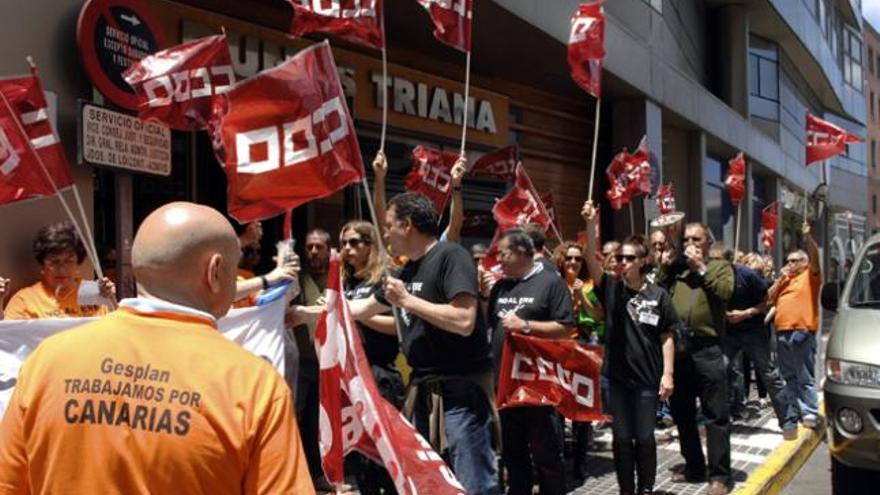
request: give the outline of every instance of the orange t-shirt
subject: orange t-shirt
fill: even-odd
[[[256,306],[257,296],[259,292],[255,292],[233,302],[232,308],[243,308]],[[242,268],[238,268],[237,273],[237,281],[240,282],[257,276],[252,271]]]
[[[795,276],[781,289],[776,298],[776,313],[774,322],[777,331],[789,331],[798,329],[814,331],[818,329],[819,310],[818,302],[821,279],[820,275],[812,275],[809,268],[805,268],[802,272]]]
[[[102,305],[79,305],[77,301],[79,282],[76,290],[71,290],[56,299],[54,292],[46,288],[41,281],[21,289],[12,296],[5,310],[5,318],[12,320],[89,317],[100,316],[108,313],[107,307]]]
[[[288,385],[270,364],[223,337],[209,318],[163,310],[144,312],[126,306],[95,322],[46,338],[23,365],[0,429],[0,494],[48,494],[61,493],[102,494],[314,494],[303,452]]]

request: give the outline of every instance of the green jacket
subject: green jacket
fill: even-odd
[[[729,261],[713,260],[708,263],[704,275],[690,271],[685,263],[679,262],[660,270],[657,282],[668,290],[675,308],[684,325],[693,329],[696,336],[711,337],[722,337],[725,330],[727,304],[734,291],[735,279],[733,265]]]

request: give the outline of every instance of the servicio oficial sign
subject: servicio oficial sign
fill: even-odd
[[[171,132],[167,127],[151,122],[145,122],[135,117],[84,102],[81,106],[80,125],[80,147],[81,161],[89,164],[103,166],[156,175],[167,176],[171,173]]]

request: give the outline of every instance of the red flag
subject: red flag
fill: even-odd
[[[405,179],[405,188],[409,191],[421,193],[428,197],[434,204],[440,214],[444,211],[451,195],[451,171],[459,155],[440,151],[422,146],[417,146],[412,153],[413,166]]]
[[[561,232],[561,224],[558,216],[555,209],[555,199],[552,192],[548,192],[548,193],[540,195],[540,198],[546,210],[551,222],[556,228],[556,230]]]
[[[550,229],[551,219],[539,195],[535,190],[523,166],[521,164],[516,167],[516,178],[514,187],[511,191],[495,204],[492,210],[499,228],[503,231],[514,227],[523,226],[533,222],[542,226],[545,232]]]
[[[771,249],[775,243],[775,232],[778,220],[778,209],[779,205],[778,201],[775,201],[762,210],[762,214],[761,223],[762,227],[761,232],[761,239],[762,243],[766,249]]]
[[[484,269],[492,274],[496,281],[500,280],[503,276],[503,272],[498,255],[498,243],[503,233],[507,229],[497,226],[493,238],[489,248],[480,265]]]
[[[336,0],[332,1],[322,0],[286,0],[293,6],[294,14],[290,30],[290,34],[297,37],[313,32],[322,32],[331,34],[347,41],[364,45],[377,49],[382,49],[385,45],[382,0],[354,0],[344,1]]]
[[[605,22],[603,6],[605,0],[596,0],[582,3],[572,18],[570,36],[568,47],[568,60],[573,80],[587,92],[597,98],[601,96],[602,61],[605,57],[604,42],[604,26]]]
[[[230,52],[225,35],[215,35],[202,38],[155,53],[136,62],[121,75],[134,90],[138,100],[139,117],[144,120],[156,121],[178,130],[197,130],[205,128],[212,116],[214,104],[235,82]]]
[[[517,145],[512,145],[487,154],[482,157],[474,163],[468,174],[475,177],[492,177],[507,181],[513,181],[515,177],[515,172],[516,166],[519,160],[519,153]]]
[[[650,193],[651,189],[650,174],[650,152],[647,146],[647,139],[645,135],[641,141],[635,153],[630,155],[625,149],[616,155],[605,172],[610,185],[606,195],[613,209],[619,210],[637,196]]]
[[[334,252],[331,258],[326,295],[327,309],[320,317],[316,330],[315,343],[320,362],[319,392],[321,425],[320,438],[323,469],[329,481],[340,484],[344,478],[343,457],[356,449],[386,467],[400,494],[422,493],[460,495],[465,491],[442,459],[390,403],[380,395],[364,351],[356,324],[352,318],[341,290],[339,255]]]
[[[434,35],[438,40],[463,52],[470,52],[471,46],[473,0],[417,0],[428,12],[434,25]]]
[[[505,338],[496,397],[496,405],[501,408],[529,405],[554,406],[563,416],[574,421],[600,421],[608,419],[601,411],[599,374],[603,358],[602,347],[589,345],[585,346],[568,339],[553,340],[513,333],[508,333]]]
[[[728,190],[731,202],[734,206],[738,206],[745,196],[745,168],[746,166],[743,153],[739,152],[733,159],[729,160],[729,164],[727,176],[725,180],[725,184]]]
[[[806,130],[807,134],[806,155],[805,163],[808,165],[814,162],[826,159],[845,152],[847,143],[864,142],[864,139],[848,133],[843,129],[831,123],[807,113],[806,118]]]
[[[69,164],[60,141],[49,120],[48,107],[37,73],[33,70],[31,75],[4,79],[0,79],[0,89],[6,101],[0,101],[0,150],[0,204],[56,194],[52,182],[59,190],[74,185]],[[46,176],[46,171],[51,177],[51,183]],[[40,159],[45,167],[45,172],[40,164]]]
[[[673,183],[658,186],[656,198],[657,203],[660,214],[663,215],[670,213],[676,210],[674,192]]]
[[[339,80],[336,66],[328,42],[306,48],[284,63],[241,82],[225,93],[222,102],[225,109],[215,140],[222,146],[218,154],[225,166],[228,182],[228,212],[241,223],[272,217],[315,199],[325,197],[364,177],[364,168],[356,134]]]

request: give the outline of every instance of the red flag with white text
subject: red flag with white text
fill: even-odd
[[[657,191],[656,198],[658,209],[661,215],[664,215],[672,212],[676,210],[674,192],[673,183],[659,185]]]
[[[329,33],[347,41],[378,49],[383,49],[385,45],[382,0],[286,0],[295,9],[290,30],[290,34],[297,37],[313,32]]]
[[[548,339],[509,332],[505,337],[496,396],[496,404],[499,409],[522,406],[553,406],[565,417],[574,421],[600,421],[608,419],[602,412],[599,376],[603,358],[603,352],[601,346],[583,345],[571,339]]]
[[[731,203],[735,206],[738,206],[745,196],[745,180],[746,166],[744,157],[742,152],[739,152],[733,159],[729,160],[727,175],[725,182],[730,198]]]
[[[555,208],[555,199],[552,192],[548,192],[539,196],[546,210],[551,222],[556,228],[556,230],[561,232],[561,224]]]
[[[618,210],[628,203],[634,198],[640,195],[649,194],[652,186],[650,179],[651,174],[650,161],[650,152],[647,146],[647,139],[645,135],[641,141],[635,153],[631,154],[624,150],[616,155],[605,172],[609,182],[609,188],[606,195],[613,209]]]
[[[416,0],[427,10],[434,26],[434,35],[438,40],[463,52],[470,52],[472,43],[471,42],[473,9],[474,0]]]
[[[407,191],[417,192],[426,195],[434,204],[438,213],[442,215],[448,203],[451,193],[451,171],[459,155],[440,151],[420,145],[415,148],[412,153],[412,168],[405,179],[405,187]]]
[[[778,201],[775,201],[762,210],[761,225],[761,242],[764,247],[769,250],[775,245],[775,233],[778,221],[778,209],[779,205]]]
[[[136,62],[121,75],[134,90],[138,100],[139,119],[158,122],[178,130],[198,130],[206,128],[213,115],[215,102],[236,83],[226,35],[215,35],[197,39],[156,53]]]
[[[55,188],[63,189],[74,184],[68,162],[61,142],[49,119],[49,108],[39,79],[34,69],[32,75],[0,79],[0,87],[4,100],[0,102],[0,117],[2,132],[0,139],[0,204],[47,196],[55,194]],[[40,160],[47,170],[41,167]],[[52,179],[46,177],[47,172]]]
[[[507,181],[513,181],[515,178],[515,172],[516,166],[519,161],[519,153],[517,145],[512,145],[486,154],[476,161],[467,174],[474,177],[492,177]]]
[[[380,395],[365,354],[357,327],[349,311],[347,302],[341,290],[339,255],[334,252],[331,258],[326,294],[327,308],[318,321],[315,337],[315,343],[320,365],[319,386],[320,408],[320,428],[319,435],[323,469],[328,480],[334,483],[342,483],[344,479],[344,456],[355,450],[384,465],[400,494],[422,494],[459,495],[465,491],[443,460],[394,407]]]
[[[806,166],[814,162],[824,160],[845,152],[847,143],[864,142],[862,138],[848,133],[847,131],[836,125],[807,113],[806,118],[806,126],[807,138],[805,158]]]
[[[347,106],[329,44],[324,42],[302,50],[294,57],[274,68],[266,70],[236,85],[222,96],[225,111],[216,130],[215,142],[219,143],[218,157],[224,162],[228,181],[228,213],[243,223],[278,215],[307,202],[327,196],[364,177],[364,168],[356,133]]]
[[[503,231],[515,227],[521,227],[531,223],[536,223],[542,226],[546,233],[550,228],[551,218],[527,174],[522,164],[516,166],[514,187],[501,199],[497,201],[492,210],[499,228]]]
[[[597,0],[582,3],[572,18],[568,48],[568,60],[573,80],[583,89],[596,98],[601,98],[602,62],[605,56],[604,41],[604,34],[605,22],[603,6],[605,0]]]

